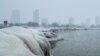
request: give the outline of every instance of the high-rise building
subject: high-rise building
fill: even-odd
[[[12,24],[16,24],[20,23],[20,11],[18,10],[14,10],[13,12],[12,10],[11,22]]]
[[[90,18],[87,18],[86,21],[86,26],[90,26],[91,25],[90,22]]]
[[[98,16],[96,16],[95,21],[95,22],[97,26],[100,25],[100,17]]]
[[[39,10],[38,9],[34,11],[33,14],[33,22],[39,24]]]
[[[48,26],[48,19],[47,18],[43,18],[41,21],[41,25],[45,27]]]
[[[69,24],[70,26],[74,25],[74,19],[75,18],[71,17],[69,19]]]

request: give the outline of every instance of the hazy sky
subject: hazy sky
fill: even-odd
[[[12,11],[15,10],[20,10],[21,14],[21,21],[24,22],[32,21],[33,17],[33,10],[38,9],[39,9],[40,15],[40,19],[43,18],[48,18],[49,21],[52,22],[69,23],[68,22],[69,17],[73,17],[75,21],[76,24],[85,23],[85,22],[88,17],[91,21],[91,23],[92,23],[96,22],[94,21],[96,16],[100,16],[100,0],[0,0],[0,22],[2,22],[4,20],[9,20],[11,16]]]

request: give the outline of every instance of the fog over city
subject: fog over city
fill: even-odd
[[[0,56],[100,56],[100,0],[0,0]]]
[[[90,24],[95,24],[95,20],[96,16],[100,16],[100,0],[0,0],[0,23],[2,23],[2,21],[6,20],[10,21],[11,19],[12,13],[15,9],[16,10],[20,11],[20,16],[21,22],[27,23],[25,22],[33,21],[33,11],[35,10],[39,10],[39,20],[41,20],[43,18],[47,18],[49,22],[49,23],[54,22],[58,22],[63,24],[67,24],[69,20],[70,16],[71,17],[74,19],[74,23],[76,24],[80,24],[84,23],[82,24],[88,24],[86,23],[88,18],[90,22]]]

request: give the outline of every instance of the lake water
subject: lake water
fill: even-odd
[[[54,47],[53,52],[54,56],[100,56],[100,30],[82,30],[78,31],[72,31],[64,32],[60,33],[60,36],[64,37],[64,41],[62,41],[58,43],[57,44],[55,48]]]

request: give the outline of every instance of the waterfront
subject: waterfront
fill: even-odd
[[[54,56],[100,56],[100,30],[81,30],[79,31],[72,31],[64,32],[60,33],[60,37],[61,35],[64,39],[64,41],[62,41],[56,44],[58,45],[54,48],[53,52]]]

